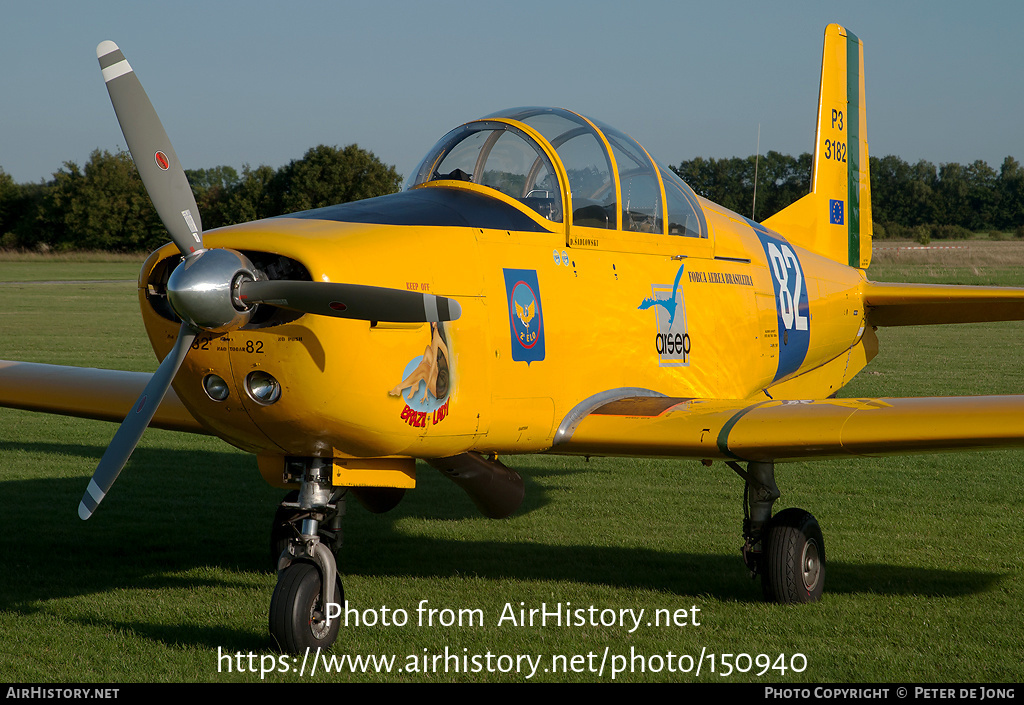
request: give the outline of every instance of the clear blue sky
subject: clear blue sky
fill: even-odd
[[[869,142],[873,155],[897,154],[908,161],[969,162],[980,158],[997,170],[1007,154],[1024,162],[1024,2],[878,2],[863,0],[800,2],[513,1],[461,0],[346,2],[217,2],[59,2],[0,1],[0,167],[20,182],[48,179],[67,160],[84,163],[93,149],[119,149],[125,145],[105,91],[94,50],[102,39],[117,41],[144,84],[186,168],[267,164],[276,167],[301,156],[310,146],[359,144],[407,175],[434,141],[455,125],[503,108],[524,105],[558,105],[595,117],[633,135],[660,161],[671,165],[696,156],[727,157],[753,154],[760,124],[760,147],[794,155],[811,149],[823,30],[828,21],[844,24],[865,42]]]

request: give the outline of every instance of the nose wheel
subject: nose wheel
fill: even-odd
[[[282,651],[289,653],[299,653],[309,649],[329,649],[337,638],[340,626],[337,609],[329,613],[329,606],[324,604],[320,571],[317,566],[307,562],[298,562],[292,564],[280,573],[270,606],[270,631]],[[339,579],[334,581],[334,597],[330,602],[339,606],[344,604],[343,590]]]

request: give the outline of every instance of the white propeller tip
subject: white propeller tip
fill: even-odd
[[[85,506],[84,502],[80,502],[78,513],[81,520],[88,520],[91,516],[92,512]]]
[[[106,40],[97,45],[97,58],[101,58],[106,55],[114,51],[118,51],[119,47],[112,41]]]

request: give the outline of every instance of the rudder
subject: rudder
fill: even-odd
[[[764,221],[764,225],[784,235],[794,243],[836,261],[853,267],[866,268],[870,265],[872,225],[863,61],[863,44],[853,33],[836,24],[829,24],[825,31],[811,190],[808,195]]]

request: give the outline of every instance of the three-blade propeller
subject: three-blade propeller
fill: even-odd
[[[80,504],[79,515],[83,520],[91,516],[122,470],[165,395],[200,330],[223,332],[246,325],[255,306],[261,303],[317,315],[373,321],[406,322],[438,322],[458,319],[462,312],[458,303],[448,298],[380,287],[340,283],[258,279],[250,262],[239,252],[223,248],[205,250],[200,214],[188,180],[165,131],[144,89],[120,49],[111,41],[103,41],[97,48],[97,55],[110,98],[130,152],[155,209],[185,260],[173,271],[168,282],[168,298],[173,309],[183,322],[172,351],[165,357],[117,432],[101,459]]]

